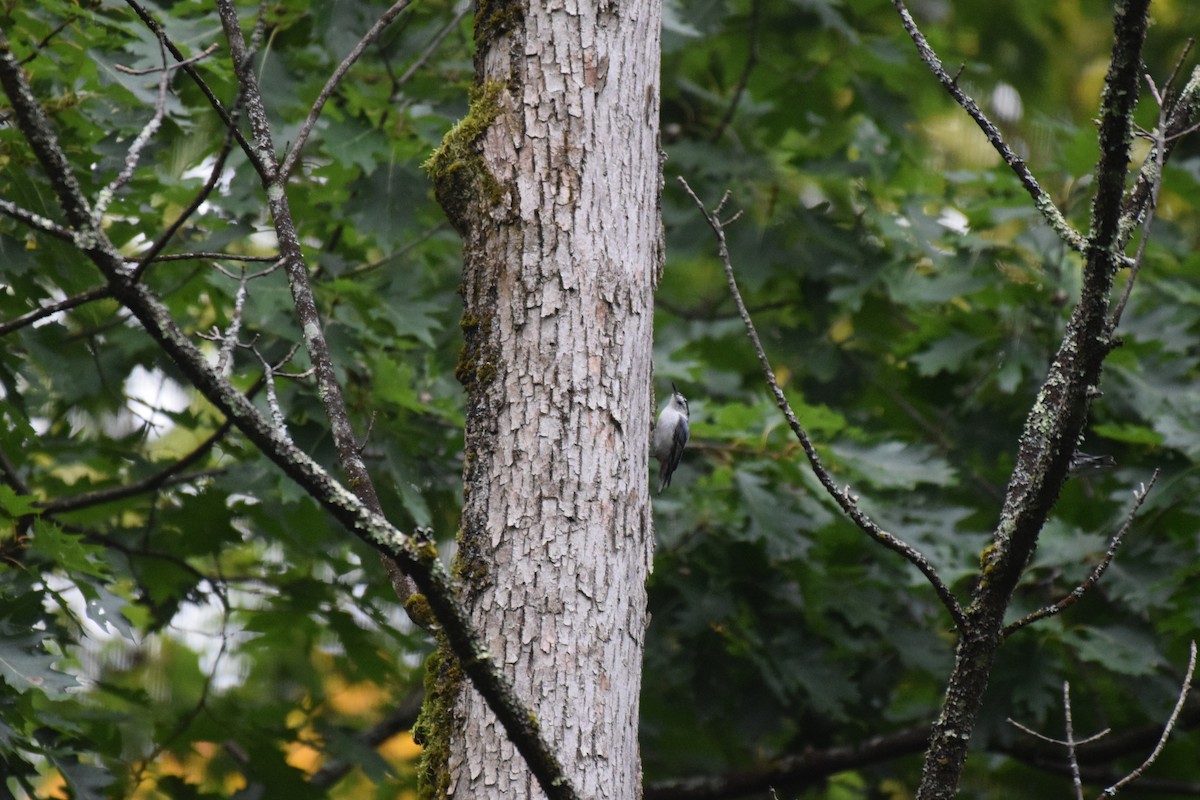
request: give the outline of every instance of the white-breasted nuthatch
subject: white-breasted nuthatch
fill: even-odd
[[[658,494],[670,485],[672,474],[681,462],[682,454],[689,437],[689,419],[688,402],[672,382],[672,396],[658,418],[654,428],[652,445],[654,457],[660,462]]]

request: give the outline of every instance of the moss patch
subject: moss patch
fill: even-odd
[[[500,114],[500,97],[506,85],[498,81],[486,81],[480,86],[472,87],[470,94],[469,113],[446,134],[440,145],[422,165],[433,182],[436,198],[459,233],[465,236],[469,228],[470,220],[478,215],[479,209],[496,204],[503,198],[503,189],[487,168],[478,151],[477,143]]]
[[[453,705],[465,679],[460,666],[444,641],[439,641],[439,647],[426,659],[424,681],[425,697],[422,710],[413,730],[414,740],[423,747],[417,770],[418,796],[421,800],[442,800],[447,797],[449,782],[448,758]]]

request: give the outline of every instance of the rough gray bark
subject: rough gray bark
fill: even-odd
[[[960,628],[955,665],[940,714],[934,723],[917,794],[918,800],[948,800],[956,796],[969,745],[1001,639],[1005,612],[1063,483],[1072,453],[1086,420],[1090,395],[1099,383],[1103,361],[1114,346],[1107,311],[1115,273],[1125,264],[1120,235],[1123,192],[1126,184],[1133,115],[1141,77],[1141,54],[1147,29],[1149,0],[1125,0],[1117,3],[1114,21],[1115,40],[1102,103],[1096,188],[1087,245],[1082,296],[1073,313],[1063,341],[1026,422],[1000,520],[989,546],[981,555],[981,573]]]
[[[477,85],[471,112],[429,162],[439,198],[466,241],[463,289],[465,346],[458,373],[468,392],[464,512],[456,569],[466,588],[468,605],[490,648],[533,706],[544,734],[557,747],[567,775],[584,798],[636,798],[642,794],[637,739],[638,699],[646,614],[644,584],[651,564],[652,542],[648,477],[653,289],[662,261],[658,201],[662,183],[657,141],[660,7],[656,0],[620,4],[498,4],[482,8],[476,17]],[[542,796],[484,703],[461,683],[445,690],[446,714],[427,717],[447,724],[449,740],[438,791],[457,796],[514,798]]]

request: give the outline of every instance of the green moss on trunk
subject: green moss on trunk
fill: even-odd
[[[496,204],[502,200],[504,191],[487,167],[479,152],[478,143],[500,113],[500,100],[506,84],[496,81],[485,81],[482,85],[471,88],[468,115],[457,123],[444,137],[441,144],[422,165],[432,180],[437,200],[458,232],[465,237],[470,229],[471,221],[478,218],[480,210]]]

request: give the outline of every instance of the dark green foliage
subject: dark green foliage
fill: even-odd
[[[1081,261],[1051,233],[1014,177],[917,59],[889,2],[687,5],[692,34],[672,29],[665,39],[663,123],[668,153],[665,205],[669,258],[660,298],[657,364],[692,400],[693,444],[679,472],[680,492],[656,505],[660,544],[653,584],[644,727],[648,780],[757,769],[783,757],[930,722],[938,709],[953,651],[951,622],[915,569],[868,541],[821,493],[770,398],[725,286],[713,238],[673,178],[680,174],[713,206],[727,188],[744,216],[727,230],[737,276],[780,380],[830,468],[883,527],[920,548],[964,597],[996,519],[1023,422],[1078,296]],[[1101,587],[1067,613],[1015,634],[1000,652],[976,746],[986,749],[1027,738],[1003,721],[1009,716],[1050,735],[1062,735],[1062,681],[1071,680],[1079,735],[1160,725],[1170,710],[1197,626],[1192,597],[1197,588],[1194,455],[1197,316],[1187,310],[1195,293],[1195,145],[1185,141],[1171,166],[1147,260],[1120,330],[1125,344],[1109,359],[1083,446],[1116,457],[1119,469],[1068,482],[1016,601],[1014,618],[1063,597],[1090,573],[1133,502],[1133,490],[1159,467],[1164,473]],[[1111,4],[939,4],[913,4],[912,11],[952,72],[1000,126],[1076,227],[1086,229],[1100,83],[1111,40]],[[1165,83],[1197,12],[1174,7],[1156,19],[1147,52],[1157,85]],[[1028,771],[995,771],[997,761],[971,759],[964,796],[1034,796]],[[871,767],[866,786],[897,777],[912,792],[919,759]],[[752,36],[759,51],[730,125],[721,127],[737,94]],[[1020,93],[1022,116],[1003,117],[1001,85]],[[1067,796],[1068,783],[1034,772],[1047,797]],[[1144,758],[1149,746],[1112,765],[1114,778]],[[1170,775],[1195,782],[1200,771],[1176,764]],[[1177,734],[1171,746],[1186,754],[1196,734]],[[1154,124],[1147,98],[1138,120]]]

